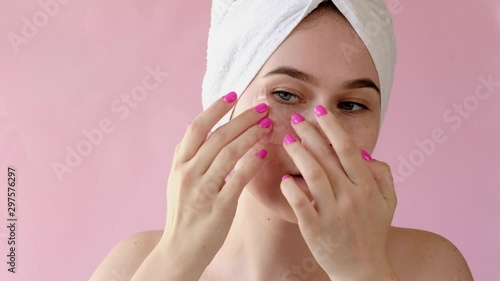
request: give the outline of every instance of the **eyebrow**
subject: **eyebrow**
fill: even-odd
[[[311,75],[303,72],[294,68],[286,66],[281,66],[264,75],[263,77],[267,77],[272,75],[283,74],[310,84],[317,85],[318,83],[318,79]],[[362,79],[357,79],[344,81],[343,86],[346,89],[373,88],[380,96],[380,90],[376,84],[372,80],[368,78],[360,78]]]

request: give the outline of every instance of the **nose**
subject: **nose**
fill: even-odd
[[[326,142],[331,145],[330,142],[330,141],[318,122],[313,109],[311,109],[306,112],[301,113],[308,122],[311,123],[325,141]]]

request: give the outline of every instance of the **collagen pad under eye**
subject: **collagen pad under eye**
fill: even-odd
[[[263,86],[254,97],[253,102],[253,107],[260,103],[266,103],[269,107],[268,117],[272,120],[273,124],[272,131],[265,137],[261,140],[262,142],[282,146],[284,136],[287,134],[293,135],[298,141],[299,138],[291,124],[291,116],[295,113],[300,113],[306,107],[298,101],[294,100],[291,101],[290,105],[285,104],[280,102],[287,102],[284,98],[277,93],[268,92],[267,88]]]

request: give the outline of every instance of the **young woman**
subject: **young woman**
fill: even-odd
[[[349,61],[342,54],[340,42],[356,46],[356,39],[351,27],[330,0],[321,4],[300,23],[266,62],[243,93],[230,93],[219,99],[192,121],[183,138],[176,148],[167,191],[168,209],[165,229],[138,233],[126,238],[111,251],[93,275],[92,281],[115,281],[117,272],[125,275],[124,280],[142,281],[161,280],[267,280],[335,280],[468,281],[473,280],[465,259],[450,241],[434,233],[390,226],[397,202],[389,165],[370,157],[376,144],[380,127],[381,101],[379,76],[367,48],[354,53]],[[210,129],[234,107],[232,119],[209,135]],[[346,80],[363,79],[346,87]],[[258,97],[266,97],[261,104]]]

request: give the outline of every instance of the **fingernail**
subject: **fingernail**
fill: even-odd
[[[297,113],[296,113],[291,116],[292,123],[293,122],[295,124],[299,123],[303,121],[304,121],[304,118],[301,114]]]
[[[258,124],[259,126],[263,128],[269,128],[272,124],[272,120],[270,118],[266,117],[262,119],[258,122]]]
[[[361,154],[364,160],[368,162],[372,161],[372,158],[370,154],[364,150],[361,150]]]
[[[284,180],[291,177],[290,175],[286,174],[282,177],[282,180]]]
[[[256,106],[255,106],[254,110],[259,113],[261,113],[265,112],[268,108],[267,104],[265,103],[261,103],[259,104]]]
[[[327,112],[325,108],[321,105],[317,105],[314,107],[314,111],[316,115],[317,116],[319,117],[324,115],[328,113]]]
[[[288,144],[295,142],[296,140],[292,135],[288,134],[287,133],[284,137],[284,141],[287,145]]]
[[[237,98],[237,94],[233,91],[229,92],[231,93],[226,94],[223,98],[224,101],[228,103],[230,103],[234,102]]]
[[[265,149],[261,149],[263,150],[260,150],[257,154],[258,157],[262,159],[264,159],[267,155],[267,151]]]

